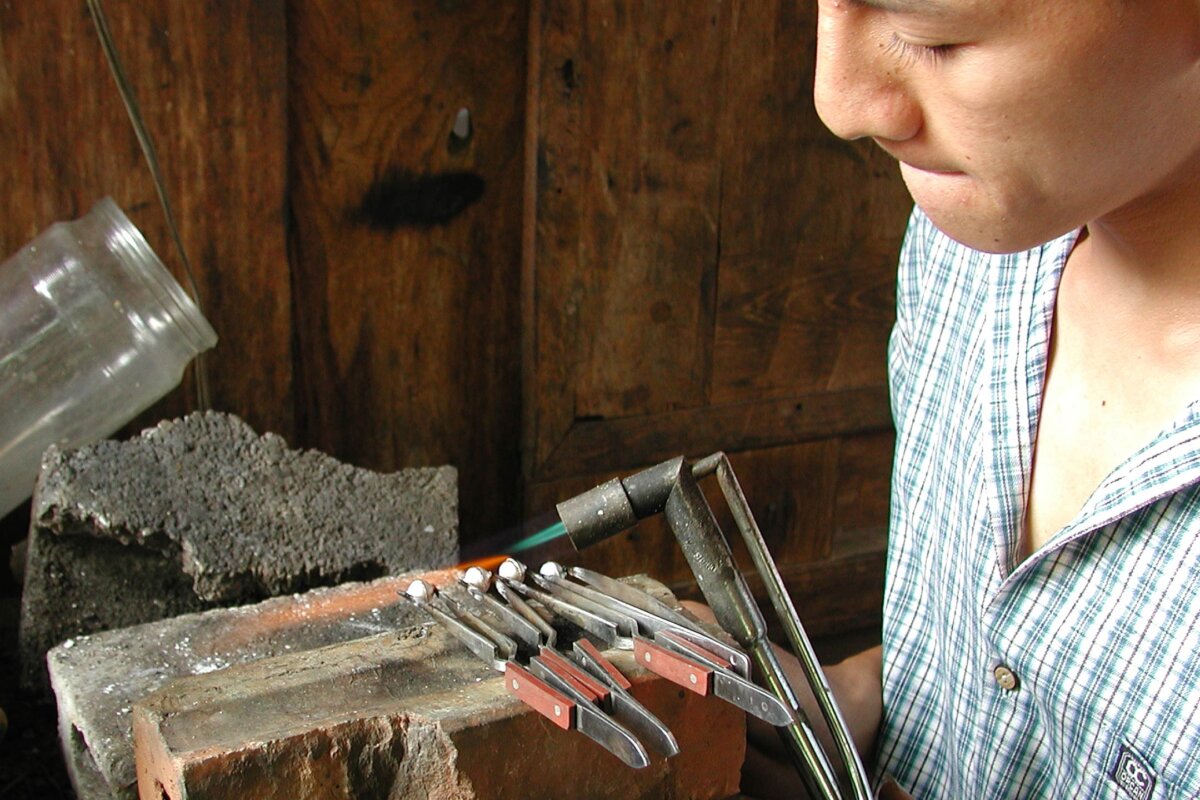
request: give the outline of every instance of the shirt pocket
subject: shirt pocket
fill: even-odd
[[[1093,784],[1104,788],[1095,796],[1117,800],[1197,800],[1200,796],[1200,777],[1196,754],[1185,748],[1172,747],[1168,753],[1145,742],[1137,742],[1127,735],[1106,727],[1104,731],[1107,741],[1105,747],[1099,749],[1100,759],[1088,765],[1088,772]]]

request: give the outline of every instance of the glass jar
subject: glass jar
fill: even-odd
[[[30,495],[46,446],[78,447],[110,435],[177,385],[189,360],[217,343],[214,330],[161,262],[137,229],[110,198],[104,198],[79,220],[55,223],[0,265],[0,515],[8,513]]]

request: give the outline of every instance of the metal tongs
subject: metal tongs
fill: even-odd
[[[613,693],[601,683],[573,666],[551,648],[539,644],[539,654],[530,658],[528,670],[516,662],[518,647],[516,641],[461,605],[446,599],[431,583],[418,579],[410,583],[403,596],[444,626],[446,630],[494,669],[504,673],[506,690],[562,729],[580,731],[632,768],[648,767],[649,758],[644,746],[627,728],[603,710],[598,704]],[[511,616],[501,611],[498,616],[510,623],[521,616],[515,613]]]
[[[573,546],[580,550],[631,528],[639,521],[661,513],[678,542],[699,587],[721,627],[751,656],[760,680],[791,710],[792,720],[778,729],[802,779],[813,796],[828,800],[871,800],[870,781],[794,606],[725,453],[718,452],[691,463],[679,456],[623,478],[615,478],[556,506]],[[765,619],[698,481],[714,474],[729,510],[816,701],[817,706],[829,728],[844,775],[837,775],[800,703],[799,695],[768,637]]]
[[[528,572],[521,563],[509,558],[501,565],[500,573],[505,585],[546,607],[596,638],[608,647],[633,651],[638,664],[690,691],[703,696],[713,695],[773,725],[785,725],[793,718],[786,705],[748,679],[749,664],[745,653],[707,633],[698,625],[644,592],[593,572],[573,568],[570,572],[556,562],[547,562],[532,578],[536,588],[522,581]],[[569,574],[584,575],[595,584],[604,585],[608,592],[567,579]]]
[[[517,594],[510,591],[505,581],[494,581],[490,572],[477,566],[467,569],[462,581],[473,591],[485,594],[493,586],[511,609],[537,626],[543,632],[543,643],[538,651],[542,658],[570,673],[580,668],[586,675],[575,677],[577,681],[587,684],[589,690],[598,696],[596,701],[602,708],[638,734],[656,750],[669,758],[680,752],[675,738],[664,723],[631,695],[632,684],[600,651],[594,644],[586,639],[573,641],[570,656],[574,663],[565,659],[553,648],[556,640],[557,631]]]

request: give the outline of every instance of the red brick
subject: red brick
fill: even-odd
[[[500,676],[435,626],[417,635],[384,634],[304,652],[273,657],[175,681],[133,707],[133,726],[139,793],[143,800],[229,798],[491,798],[573,797],[578,798],[721,798],[736,794],[745,745],[744,715],[716,698],[699,697],[635,667],[630,653],[610,653],[624,672],[634,677],[634,694],[665,721],[679,741],[681,753],[670,760],[652,752],[649,768],[630,770],[581,733],[560,730],[506,693]]]

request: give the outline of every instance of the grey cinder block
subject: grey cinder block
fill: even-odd
[[[127,441],[104,441],[72,451],[47,450],[35,490],[20,628],[22,676],[26,685],[44,685],[43,654],[66,638],[219,606],[227,606],[338,583],[454,564],[458,558],[457,472],[453,467],[413,468],[385,474],[351,466],[320,452],[289,449],[281,436],[259,435],[237,416],[206,411],[160,424]]]

